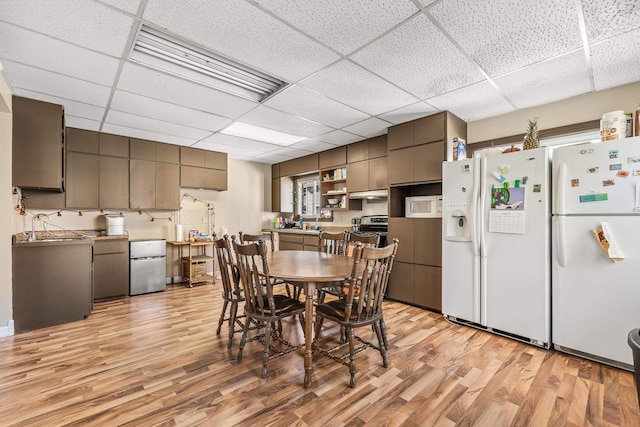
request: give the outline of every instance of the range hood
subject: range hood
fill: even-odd
[[[388,196],[388,190],[373,190],[371,191],[353,192],[348,195],[349,199],[386,199]]]

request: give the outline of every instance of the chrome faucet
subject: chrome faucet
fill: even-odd
[[[38,240],[36,239],[35,230],[35,221],[40,219],[44,217],[48,217],[48,215],[46,214],[37,214],[32,217],[32,228],[31,233],[28,239],[29,243]],[[44,224],[44,227],[47,232],[46,224]]]

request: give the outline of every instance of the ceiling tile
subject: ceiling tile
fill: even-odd
[[[48,70],[93,82],[106,85],[112,85],[114,81],[120,60],[98,53],[27,30],[8,24],[0,23],[0,58]]]
[[[209,131],[216,131],[226,126],[231,123],[231,119],[165,102],[144,97],[139,95],[121,91],[116,91],[111,103],[111,109],[177,124]]]
[[[503,97],[498,90],[493,87],[489,82],[484,81],[479,83],[444,94],[427,100],[431,104],[443,111],[448,110],[460,118],[467,122],[508,113],[515,110]]]
[[[96,131],[100,130],[101,121],[92,120],[81,117],[74,116],[66,113],[65,110],[65,126],[70,127],[89,130]]]
[[[361,136],[339,130],[337,130],[321,135],[315,138],[316,139],[328,143],[335,145],[345,145],[354,142],[359,141],[363,139]]]
[[[250,149],[243,147],[234,146],[230,145],[224,145],[211,142],[207,141],[201,141],[191,146],[197,148],[213,151],[224,152],[228,154],[230,158],[240,159],[244,160],[248,160],[259,154],[263,154],[263,152]]]
[[[304,0],[292,2],[284,2],[280,0],[256,0],[256,3],[272,12],[297,28],[343,54],[347,54],[367,43],[406,19],[419,11],[410,1],[366,0],[325,0],[321,1],[311,0]]]
[[[8,84],[14,89],[21,88],[44,94],[77,101],[99,106],[106,106],[110,93],[110,88],[105,86],[92,83],[47,71],[42,70],[8,61],[3,61]]]
[[[428,11],[457,43],[492,77],[556,56],[569,52],[582,46],[575,5],[564,0],[539,0],[532,2],[517,0],[484,1],[470,2],[465,0],[450,0],[436,3]]]
[[[494,79],[495,83],[512,102],[520,109],[552,102],[589,92],[591,88],[584,51],[581,49],[572,53],[546,61],[535,64]]]
[[[100,0],[104,3],[108,4],[126,12],[136,15],[138,9],[140,4],[140,0]]]
[[[310,152],[305,150],[301,150],[289,147],[284,147],[273,151],[269,154],[279,154],[285,156],[291,157],[292,158],[296,158],[308,155],[310,154]]]
[[[27,98],[39,100],[65,106],[64,107],[65,117],[70,115],[75,117],[88,119],[96,121],[100,124],[104,116],[105,108],[99,107],[92,105],[62,98],[39,93],[19,88],[14,91],[15,95]]]
[[[319,123],[337,128],[343,127],[370,117],[369,115],[323,96],[298,85],[293,85],[265,101],[264,105],[266,105],[298,117],[302,117]]]
[[[332,130],[331,128],[308,120],[299,118],[261,105],[238,119],[238,121],[249,124],[262,127],[296,136],[305,137],[314,137],[320,134],[328,132]]]
[[[590,45],[635,29],[640,28],[640,3],[636,0],[582,0],[582,2],[588,41]]]
[[[303,150],[307,150],[313,152],[317,152],[324,151],[330,149],[335,148],[335,145],[330,144],[320,141],[313,139],[306,139],[290,146],[293,148],[297,148]]]
[[[315,74],[301,83],[304,86],[333,99],[372,115],[376,115],[417,102],[418,99],[359,66],[347,60],[343,60]]]
[[[468,85],[482,80],[483,76],[479,68],[465,57],[437,28],[426,16],[420,15],[353,55],[352,59],[366,68],[401,87],[422,99],[437,95],[459,87]]]
[[[158,120],[121,112],[114,110],[110,110],[107,115],[105,122],[106,123],[140,129],[152,132],[156,132],[194,140],[198,140],[205,138],[211,134],[209,131],[198,129]]]
[[[375,117],[371,117],[371,118],[347,127],[343,128],[342,130],[365,137],[367,138],[382,135],[387,133],[387,128],[391,125],[390,123]]]
[[[266,153],[267,154],[262,154],[254,156],[252,160],[257,161],[274,164],[275,163],[283,162],[284,161],[289,160],[293,157],[287,156],[285,156],[280,154]]]
[[[256,103],[195,83],[140,66],[129,63],[125,63],[117,87],[122,90],[139,94],[151,98],[215,114],[233,119],[256,107]]]
[[[600,90],[633,82],[640,81],[640,42],[640,30],[636,30],[597,44],[590,47],[594,77],[594,81],[596,90]]]
[[[378,117],[386,121],[396,124],[402,123],[430,115],[439,111],[435,108],[424,102],[419,102],[379,115]]]
[[[145,130],[143,129],[133,128],[121,125],[109,123],[105,123],[102,127],[101,132],[110,133],[118,135],[123,135],[131,137],[145,139],[153,141],[165,142],[171,144],[189,146],[197,142],[197,140],[169,135],[157,132]]]
[[[282,147],[280,146],[264,142],[223,134],[217,133],[206,138],[200,142],[214,143],[223,146],[233,146],[257,152],[269,152]]]
[[[149,21],[224,55],[289,81],[294,82],[337,60],[339,56],[327,48],[301,34],[248,2],[241,0],[230,0],[213,2],[204,0],[185,0],[178,2],[169,2],[162,0],[149,0],[143,16]]]
[[[92,1],[80,0],[59,0],[55,1],[41,0],[24,0],[20,1],[2,1],[2,8],[1,19],[5,21],[49,35],[71,43],[115,56],[120,57],[125,49],[126,43],[134,23],[133,19],[108,7]]]

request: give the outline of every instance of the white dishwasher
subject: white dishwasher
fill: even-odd
[[[155,292],[166,290],[166,242],[163,238],[162,240],[134,240],[130,241],[130,279],[129,296]]]

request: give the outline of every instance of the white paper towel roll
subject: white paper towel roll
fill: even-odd
[[[175,241],[180,242],[182,242],[184,239],[183,228],[181,224],[176,224],[175,229]]]

